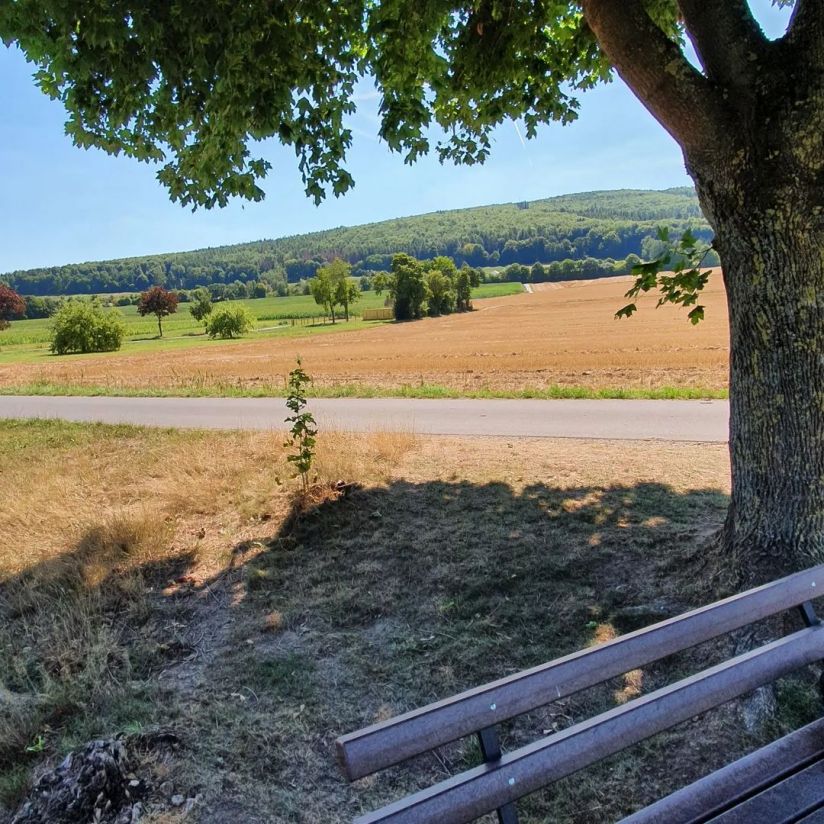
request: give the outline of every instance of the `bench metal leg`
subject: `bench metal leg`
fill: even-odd
[[[491,726],[478,732],[478,737],[482,756],[484,763],[489,763],[494,762],[500,759],[502,754],[498,735],[495,727]],[[499,824],[518,824],[518,815],[514,801],[501,806],[497,811]]]
[[[810,627],[817,626],[821,623],[821,619],[817,615],[813,606],[809,600],[799,605],[798,608],[805,626]],[[824,700],[824,671],[823,671],[819,678],[818,686],[820,695]]]
[[[820,625],[820,620],[816,614],[813,606],[810,601],[806,601],[801,604],[798,607],[805,625],[805,626],[809,627]]]

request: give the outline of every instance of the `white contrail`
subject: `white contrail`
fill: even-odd
[[[512,122],[517,135],[522,145],[525,150],[527,156],[527,160],[531,168],[533,165],[531,159],[527,150],[527,146],[516,121],[513,120]]]

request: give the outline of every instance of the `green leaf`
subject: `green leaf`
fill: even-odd
[[[625,306],[618,310],[615,314],[615,318],[618,319],[625,317],[630,318],[637,310],[637,306],[633,303]]]

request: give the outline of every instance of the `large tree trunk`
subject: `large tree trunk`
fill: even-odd
[[[632,91],[681,146],[705,214],[714,229],[724,271],[729,304],[731,357],[730,369],[732,501],[722,538],[720,571],[735,585],[761,581],[824,560],[824,82],[824,4],[818,0],[797,0],[784,37],[769,41],[744,0],[677,0],[676,6],[701,68],[689,63],[680,45],[658,25],[645,0],[581,0],[586,21],[602,49]]]
[[[730,319],[730,445],[732,484],[731,504],[721,539],[722,567],[734,586],[753,584],[824,561],[824,236],[821,219],[824,193],[814,181],[786,167],[780,173],[766,158],[735,173],[733,164],[715,164],[713,169],[692,170],[703,206],[716,232],[716,244],[722,260]]]

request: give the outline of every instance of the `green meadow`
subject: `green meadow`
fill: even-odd
[[[332,324],[311,296],[266,297],[231,302],[244,304],[256,319],[256,326],[250,336],[265,335],[303,335],[337,331],[361,329],[382,321],[363,322],[360,317],[364,309],[384,307],[385,296],[370,291],[364,293],[350,311],[352,318],[349,323]],[[203,325],[192,318],[187,303],[180,303],[176,314],[163,318],[163,339],[158,338],[157,320],[154,315],[141,317],[133,305],[112,309],[121,313],[128,327],[123,349],[131,351],[144,351],[148,348],[177,348],[200,344],[209,340],[204,333]],[[47,353],[50,339],[50,319],[14,321],[8,329],[0,332],[0,363],[24,361]],[[473,298],[477,300],[514,294],[523,291],[521,283],[494,283],[482,285],[473,290]]]

